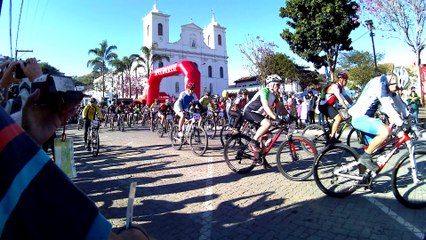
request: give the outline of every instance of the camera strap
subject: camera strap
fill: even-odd
[[[61,138],[62,142],[65,142],[66,138],[66,132],[65,134],[66,129],[66,125],[68,116],[68,112],[66,112],[64,116],[64,120],[63,125],[63,127],[64,125],[62,134]]]

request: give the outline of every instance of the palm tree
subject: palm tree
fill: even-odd
[[[117,49],[118,48],[114,45],[108,46],[107,40],[103,40],[100,44],[100,48],[91,49],[88,51],[88,55],[93,54],[97,57],[86,62],[88,67],[92,67],[93,71],[99,71],[102,76],[102,95],[104,98],[105,94],[105,73],[109,72],[107,65],[109,65],[110,64],[112,60],[117,58],[117,54],[112,51]]]
[[[155,42],[151,47],[151,48],[144,46],[141,48],[142,55],[137,57],[137,61],[140,62],[136,67],[136,69],[140,67],[142,67],[145,73],[145,77],[149,78],[151,71],[153,68],[154,64],[161,61],[165,58],[169,63],[170,59],[171,58],[167,55],[163,54],[155,54],[153,53],[155,49],[158,45]]]
[[[117,58],[111,61],[111,64],[115,69],[113,73],[116,75],[121,75],[121,87],[122,97],[124,97],[124,75],[125,67],[123,61]],[[111,85],[114,87],[114,84]]]

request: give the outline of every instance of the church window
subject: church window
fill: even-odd
[[[211,79],[212,75],[212,66],[208,66],[208,77],[210,77]]]
[[[224,74],[223,67],[220,67],[220,78],[224,78]]]
[[[149,36],[150,30],[150,25],[147,25],[147,31],[146,29],[147,35],[148,36]]]
[[[159,68],[163,67],[164,65],[165,64],[161,61],[159,61],[159,65],[158,63]]]
[[[218,45],[221,46],[222,44],[222,38],[220,34],[218,34]]]
[[[179,82],[176,82],[175,85],[175,93],[180,93],[179,84]]]
[[[158,25],[158,34],[159,36],[163,36],[163,26],[160,22]]]

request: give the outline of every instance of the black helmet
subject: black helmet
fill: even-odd
[[[248,92],[248,90],[244,88],[243,88],[239,90],[239,94],[247,94]]]
[[[204,95],[209,96],[212,94],[208,91],[207,90],[204,94]]]
[[[90,103],[97,103],[97,100],[95,98],[91,98],[90,101]]]

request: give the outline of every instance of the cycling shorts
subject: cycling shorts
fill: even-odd
[[[373,138],[377,135],[379,131],[379,127],[383,125],[382,121],[380,119],[374,118],[365,115],[360,117],[352,118],[352,126],[356,129],[362,132],[364,137],[368,144],[371,140]]]
[[[319,105],[318,107],[319,111],[325,115],[326,116],[330,118],[334,118],[337,114],[339,114],[336,108],[327,104],[323,104],[325,105]]]
[[[243,116],[243,118],[247,120],[248,121],[252,122],[259,123],[264,119],[266,119],[264,118],[266,117],[261,114],[256,112],[248,111],[244,111]]]

